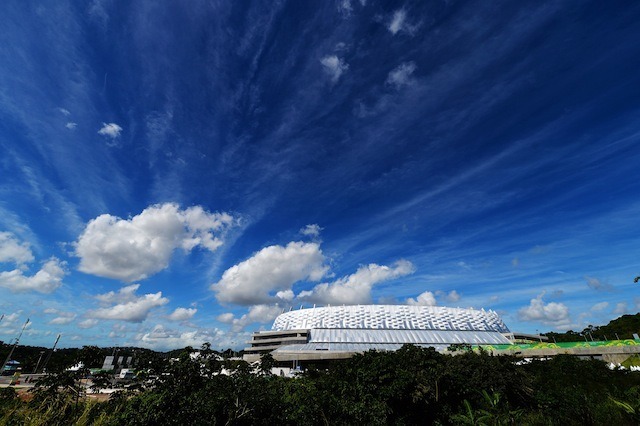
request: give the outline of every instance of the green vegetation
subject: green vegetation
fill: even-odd
[[[550,341],[562,342],[592,340],[604,340],[633,339],[633,333],[637,333],[640,329],[640,313],[632,315],[624,315],[611,321],[607,325],[597,326],[590,325],[580,332],[570,330],[564,333],[549,332],[543,335],[548,336]]]
[[[369,352],[320,368],[310,369],[294,379],[269,374],[274,361],[269,355],[264,357],[255,372],[245,361],[221,359],[206,344],[196,359],[191,356],[192,348],[187,348],[173,361],[165,360],[146,370],[126,389],[113,395],[107,402],[96,402],[80,396],[79,374],[65,372],[49,376],[34,388],[30,402],[18,398],[13,388],[0,390],[0,424],[101,425],[208,425],[215,424],[236,425],[273,424],[296,425],[414,424],[465,425],[591,425],[602,424],[637,425],[640,408],[640,374],[621,370],[609,370],[603,362],[566,356],[520,365],[519,359],[508,356],[491,356],[484,352],[459,351],[455,356],[440,354],[434,350],[407,345],[395,352]],[[223,368],[233,370],[230,375],[219,374]]]

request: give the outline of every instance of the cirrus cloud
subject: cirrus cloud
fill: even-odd
[[[407,85],[411,83],[411,76],[415,70],[416,66],[414,62],[407,62],[403,63],[393,70],[388,74],[387,83],[396,87],[397,88]]]

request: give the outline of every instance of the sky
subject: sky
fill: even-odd
[[[0,301],[0,340],[11,342],[29,318],[21,344],[50,346],[60,332],[60,346],[136,346],[165,350],[210,342],[215,349],[243,348],[253,331],[269,328],[278,313],[301,307],[376,303],[430,305],[497,310],[512,331],[581,330],[640,310],[640,290],[633,280],[640,272],[640,2],[476,1],[229,1],[7,0],[0,7]]]

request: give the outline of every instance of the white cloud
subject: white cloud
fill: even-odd
[[[343,60],[339,58],[335,55],[330,55],[322,58],[320,62],[323,66],[325,71],[331,78],[332,83],[336,83],[344,72],[348,70],[349,66]]]
[[[461,296],[460,295],[456,290],[453,290],[447,294],[446,299],[449,302],[454,303],[459,301]]]
[[[531,300],[529,305],[520,309],[518,313],[520,320],[527,321],[536,321],[548,325],[559,327],[564,327],[570,323],[569,310],[567,306],[561,303],[552,302],[545,304],[543,299],[544,293]]]
[[[23,311],[21,310],[18,311],[11,314],[6,314],[0,322],[0,328],[7,328],[15,326]]]
[[[58,111],[64,115],[66,116],[70,116],[71,115],[70,111],[69,111],[66,109],[62,108],[58,108]]]
[[[63,278],[66,274],[64,267],[66,263],[61,261],[54,257],[51,257],[34,276],[26,276],[22,270],[18,269],[4,272],[0,272],[0,286],[8,289],[14,293],[34,291],[42,293],[50,293],[61,286]]]
[[[225,323],[232,323],[235,317],[233,314],[234,313],[224,313],[219,315],[215,318],[220,322]]]
[[[433,293],[429,291],[425,291],[416,298],[417,299],[409,298],[405,301],[409,305],[431,306],[435,306],[437,305],[435,297]]]
[[[48,322],[48,324],[53,325],[65,325],[70,323],[73,322],[77,315],[73,314],[69,314],[71,315],[65,315],[59,316],[55,318]]]
[[[199,206],[190,207],[182,211],[176,203],[166,203],[148,207],[139,214],[129,219],[123,219],[106,214],[99,216],[88,223],[75,245],[76,255],[81,258],[79,271],[103,277],[118,279],[127,282],[144,279],[166,268],[174,250],[180,248],[187,252],[198,246],[213,251],[223,244],[222,235],[236,221],[227,213],[209,213]]]
[[[103,127],[98,131],[99,134],[115,139],[120,136],[120,132],[121,133],[123,129],[118,124],[114,123],[103,123]]]
[[[331,304],[363,304],[371,302],[371,290],[374,285],[379,283],[413,273],[415,269],[411,262],[400,260],[391,267],[383,265],[371,264],[359,267],[355,273],[337,280],[331,283],[323,283],[316,286],[310,291],[303,291],[298,296],[299,299],[314,303]]]
[[[308,224],[303,228],[299,231],[302,235],[309,236],[314,238],[318,238],[320,236],[320,232],[324,229],[319,226],[320,225],[314,224]]]
[[[78,327],[85,329],[91,328],[96,326],[99,322],[98,320],[89,318],[91,319],[86,319],[82,321],[78,322]]]
[[[19,265],[32,262],[34,258],[28,243],[19,241],[12,233],[6,232],[0,232],[0,263],[6,263],[10,262]]]
[[[168,320],[169,319],[173,321],[185,321],[192,318],[198,310],[194,308],[184,308],[180,307],[176,309],[175,310],[175,311],[168,316]]]
[[[104,304],[120,304],[129,302],[133,301],[137,299],[136,292],[140,286],[139,284],[134,284],[127,286],[123,287],[116,292],[113,291],[95,296],[95,298]]]
[[[73,122],[67,122],[65,126],[66,128],[70,130],[74,130],[77,126],[77,123]]]
[[[282,299],[284,301],[290,301],[294,299],[295,295],[293,291],[291,290],[285,290],[283,291],[278,291],[276,294],[276,298]]]
[[[136,336],[135,344],[158,350],[165,350],[188,347],[199,348],[203,343],[207,342],[211,343],[212,347],[222,349],[230,347],[236,347],[248,340],[249,335],[245,333],[239,335],[222,331],[217,329],[211,330],[204,329],[185,331],[169,329],[162,325],[158,324],[150,331],[145,333],[141,333]]]
[[[621,302],[617,303],[615,308],[613,312],[615,314],[621,315],[624,314],[628,311],[628,304],[625,302]]]
[[[90,318],[96,319],[119,320],[131,322],[141,322],[145,320],[152,309],[167,304],[169,300],[163,297],[161,292],[153,294],[148,294],[138,297],[132,295],[128,290],[135,286],[129,286],[122,289],[120,293],[114,294],[112,292],[105,294],[96,296],[96,298],[102,302],[117,299],[119,294],[124,294],[131,295],[132,298],[112,306],[92,310],[87,312],[86,316]]]
[[[592,306],[591,311],[598,312],[596,311],[601,311],[605,309],[609,306],[609,303],[607,302],[599,302]]]
[[[437,291],[436,294],[439,297],[444,296],[445,300],[450,303],[455,303],[459,301],[461,297],[459,293],[455,290],[453,290],[448,293],[447,293],[443,291]]]
[[[211,285],[211,289],[216,292],[216,296],[219,301],[244,305],[254,305],[276,301],[272,293],[282,291],[291,290],[294,283],[303,280],[319,281],[328,272],[328,267],[324,264],[325,258],[317,243],[291,242],[285,247],[275,245],[264,248],[245,261],[231,267],[224,272],[220,281]]]
[[[407,85],[411,83],[411,76],[415,70],[416,66],[414,62],[406,62],[401,64],[396,68],[389,73],[386,82],[391,85],[395,86],[398,88]]]
[[[243,330],[247,326],[254,323],[265,323],[273,321],[282,311],[282,308],[277,305],[271,305],[262,304],[251,306],[248,312],[239,318],[235,318],[234,314],[228,313],[217,316],[218,321],[231,324],[232,325],[231,330],[234,332],[238,332]]]

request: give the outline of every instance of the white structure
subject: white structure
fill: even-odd
[[[502,334],[510,331],[495,311],[427,306],[389,305],[358,305],[301,309],[284,313],[277,317],[271,331],[254,333],[250,347],[245,349],[245,359],[251,361],[259,358],[260,354],[270,352],[279,361],[342,358],[372,349],[385,350],[395,350],[408,343],[423,346],[430,346],[442,351],[452,344],[507,344],[511,342]]]

